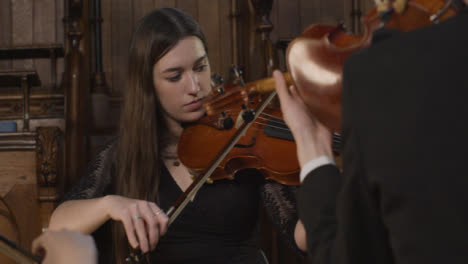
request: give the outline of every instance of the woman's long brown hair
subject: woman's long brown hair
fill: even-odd
[[[117,170],[113,184],[115,194],[131,198],[157,202],[160,175],[162,170],[162,161],[160,157],[160,152],[164,145],[161,137],[167,129],[162,114],[162,110],[153,85],[153,66],[182,39],[189,36],[196,36],[202,41],[206,50],[206,41],[198,24],[189,16],[176,8],[161,8],[150,13],[140,20],[134,32],[130,46],[127,84],[123,96],[123,105],[121,113],[120,127],[117,154]],[[112,222],[114,263],[124,263],[124,259],[129,253],[129,246],[122,224],[118,222]]]

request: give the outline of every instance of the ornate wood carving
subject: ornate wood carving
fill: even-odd
[[[36,137],[36,166],[37,182],[40,187],[55,187],[57,184],[57,175],[59,171],[59,161],[58,157],[60,142],[61,132],[59,128],[55,127],[38,127]]]
[[[38,127],[36,137],[36,167],[37,189],[39,213],[39,224],[42,229],[47,228],[50,220],[50,217],[59,199],[58,185],[61,178],[60,176],[62,172],[62,160],[60,159],[62,151],[62,131],[57,127]]]

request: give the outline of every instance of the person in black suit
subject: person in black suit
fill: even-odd
[[[299,160],[302,167],[301,176],[302,183],[298,195],[299,216],[306,230],[307,251],[313,263],[452,263],[468,264],[468,175],[466,165],[468,142],[464,138],[468,130],[468,11],[466,7],[458,15],[443,22],[406,33],[395,33],[384,39],[377,30],[374,43],[368,48],[349,57],[344,65],[342,106],[343,166],[343,176],[333,163],[329,131],[310,115],[294,87],[287,88],[282,75],[278,72],[274,73],[284,116],[297,142]]]

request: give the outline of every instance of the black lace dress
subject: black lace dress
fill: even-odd
[[[156,249],[151,255],[151,263],[268,263],[263,254],[257,245],[257,222],[259,201],[261,200],[275,226],[287,243],[297,250],[293,237],[295,225],[297,218],[293,189],[273,182],[267,182],[260,178],[256,170],[246,170],[237,174],[234,180],[226,180],[216,181],[212,184],[205,184],[198,192],[193,202],[190,202],[170,227],[166,235],[162,237]],[[114,162],[115,144],[109,144],[99,153],[89,167],[88,173],[66,196],[64,200],[71,200],[95,198],[110,194],[112,179],[115,170]],[[159,200],[159,206],[165,211],[172,205],[182,192],[165,167],[160,181]],[[108,222],[96,231],[94,235],[100,256],[100,263],[112,263],[110,226]]]

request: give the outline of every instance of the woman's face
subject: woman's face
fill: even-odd
[[[206,52],[202,42],[198,37],[190,36],[179,41],[176,45],[153,66],[153,83],[160,102],[164,110],[164,113],[169,122],[175,121],[179,123],[196,121],[202,117],[205,112],[202,106],[203,99],[211,92],[210,67]]]

